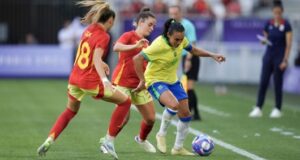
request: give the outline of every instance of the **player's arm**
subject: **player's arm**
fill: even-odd
[[[137,54],[136,57],[135,55],[133,59],[134,63],[134,67],[138,77],[140,81],[140,82],[137,88],[133,90],[135,91],[139,91],[145,88],[145,82],[144,73],[143,66],[144,60],[144,56],[140,53],[141,54]]]
[[[108,65],[104,62],[103,62],[102,58],[104,51],[102,48],[96,48],[94,52],[93,61],[94,64],[97,72],[99,76],[100,76],[102,81],[104,85],[104,88],[110,90],[108,91],[113,91],[113,89],[110,82],[109,81],[107,77],[108,73],[109,75],[109,70]]]
[[[292,42],[292,37],[293,35],[291,31],[289,32],[287,32],[286,35],[286,47],[284,57],[283,61],[284,60],[286,62],[288,62],[288,60],[291,48]]]
[[[114,46],[113,48],[114,52],[120,52],[129,51],[137,48],[141,48],[147,46],[149,42],[147,41],[149,40],[143,39],[142,39],[138,41],[134,44],[129,45],[121,43],[122,42],[117,42]]]
[[[288,65],[288,60],[291,48],[292,40],[292,32],[290,31],[288,32],[287,32],[285,36],[286,36],[286,46],[283,60],[280,65],[281,66],[279,66],[281,70],[287,69],[286,68]]]
[[[225,57],[222,55],[211,52],[200,48],[197,48],[191,45],[188,50],[191,54],[201,57],[210,57],[214,59],[214,60],[218,62],[222,62],[225,61]]]

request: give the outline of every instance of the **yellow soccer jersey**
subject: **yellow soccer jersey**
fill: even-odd
[[[156,82],[163,82],[171,84],[175,83],[178,80],[177,75],[177,70],[182,54],[183,49],[190,51],[192,48],[191,44],[189,42],[186,37],[184,39],[180,45],[176,48],[171,47],[163,36],[159,36],[154,40],[150,46],[144,49],[143,49],[141,53],[148,62],[148,64],[146,70],[144,74],[147,88],[151,85]]]

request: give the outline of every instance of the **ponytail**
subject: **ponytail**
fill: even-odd
[[[102,0],[83,0],[76,3],[79,5],[83,7],[90,7],[90,9],[81,20],[81,23],[86,24],[90,24],[99,22],[103,23],[105,22],[111,17],[115,18],[115,13],[114,11],[110,9],[110,7],[108,3]]]

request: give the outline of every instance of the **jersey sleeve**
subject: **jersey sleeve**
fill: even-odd
[[[161,49],[160,44],[158,38],[154,40],[151,45],[141,51],[141,53],[146,60],[149,61],[153,61],[158,58],[160,51],[160,47]]]
[[[185,37],[182,43],[183,43],[183,46],[184,50],[188,51],[189,53],[192,49],[192,46],[188,39]]]
[[[286,28],[285,31],[287,32],[291,32],[292,30],[292,28],[289,22],[289,21],[286,20],[285,23]]]
[[[116,42],[124,44],[128,44],[130,39],[132,36],[130,33],[131,32],[127,32],[121,35],[121,36]]]

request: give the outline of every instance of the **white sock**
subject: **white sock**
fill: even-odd
[[[184,141],[188,133],[189,125],[189,121],[187,122],[182,122],[180,119],[177,124],[177,131],[176,138],[174,146],[174,149],[178,150],[182,148],[183,146]]]
[[[176,115],[177,111],[176,111],[169,109],[165,109],[163,113],[160,127],[159,132],[157,134],[160,136],[166,136],[167,132],[167,130],[173,117]]]
[[[107,133],[106,138],[107,140],[113,142],[115,138],[116,137],[111,136],[108,134]]]
[[[52,144],[54,141],[54,139],[50,136],[45,140],[45,144],[46,142]]]

